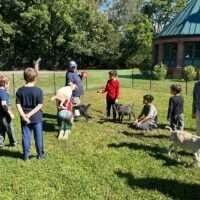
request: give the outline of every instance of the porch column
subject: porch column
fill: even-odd
[[[164,49],[163,44],[161,41],[159,44],[159,52],[158,59],[158,63],[159,65],[162,61],[163,63]]]
[[[183,52],[184,54],[183,49],[183,41],[182,40],[178,40],[177,45],[177,56],[176,63],[176,67],[183,67]]]

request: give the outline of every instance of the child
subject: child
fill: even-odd
[[[199,80],[195,82],[193,90],[193,95],[192,110],[192,118],[196,120],[196,132],[197,136],[200,136],[200,80]]]
[[[180,96],[180,93],[182,89],[180,85],[176,84],[174,84],[170,86],[172,97],[170,97],[169,102],[168,113],[167,118],[170,122],[170,127],[171,125],[172,130],[177,130],[177,127],[179,130],[183,130],[184,128],[184,101],[183,96]]]
[[[17,142],[15,136],[13,124],[14,115],[11,110],[11,103],[10,98],[8,93],[9,87],[9,79],[8,77],[4,75],[0,75],[0,147],[1,149],[4,145],[5,136],[5,132],[7,132],[10,145],[11,147],[17,146]]]
[[[64,106],[60,105],[59,101],[57,104],[57,107],[59,112],[58,113],[58,118],[59,124],[58,122],[59,128],[59,134],[58,139],[61,140],[61,139],[66,140],[68,139],[69,134],[71,134],[72,127],[73,121],[72,104],[72,102],[70,101],[68,101],[64,103]]]
[[[98,90],[97,93],[105,93],[107,92],[106,100],[107,104],[107,120],[109,120],[111,107],[112,105],[113,113],[113,120],[117,119],[116,118],[116,110],[114,106],[118,101],[120,89],[120,84],[118,80],[117,79],[117,71],[115,70],[113,70],[109,72],[109,80],[107,81],[106,88],[102,90]]]
[[[133,122],[133,126],[136,128],[143,130],[151,130],[156,127],[157,127],[156,123],[157,119],[157,111],[155,107],[152,103],[152,102],[154,98],[152,95],[145,95],[143,98],[143,102],[144,106],[141,113],[140,114],[137,119]]]
[[[37,159],[42,159],[46,158],[46,154],[44,154],[43,145],[42,124],[42,113],[43,97],[43,93],[41,89],[35,86],[37,75],[38,75],[36,70],[32,68],[27,68],[24,72],[24,78],[26,82],[26,84],[20,88],[18,90],[16,94],[16,101],[18,112],[19,112],[21,117],[22,139],[23,150],[24,156],[24,161],[29,160],[30,156],[31,136],[31,132],[33,129],[36,149],[38,156],[37,154]]]

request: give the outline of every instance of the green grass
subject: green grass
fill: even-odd
[[[105,94],[96,94],[96,90],[88,90],[82,99],[82,103],[92,103],[88,113],[93,117],[87,124],[82,117],[75,124],[73,128],[73,132],[68,141],[58,141],[57,137],[58,129],[56,122],[56,111],[55,102],[50,101],[51,95],[44,96],[44,105],[43,109],[44,117],[44,149],[48,156],[45,160],[38,161],[36,158],[36,153],[33,139],[32,141],[31,152],[33,156],[30,162],[24,162],[21,158],[22,154],[21,139],[21,133],[19,119],[14,103],[14,99],[12,99],[14,113],[17,115],[14,120],[15,132],[21,147],[11,149],[7,146],[0,151],[1,158],[0,163],[1,180],[0,183],[0,199],[8,200],[13,199],[27,200],[50,199],[54,200],[61,199],[83,200],[90,199],[100,200],[109,199],[131,200],[138,199],[185,199],[189,200],[200,199],[200,171],[196,163],[191,166],[192,159],[191,155],[180,151],[181,159],[181,163],[175,162],[175,154],[168,158],[167,151],[168,145],[170,144],[169,131],[163,129],[164,125],[168,123],[166,119],[169,96],[169,85],[173,83],[173,79],[172,80],[158,81],[154,83],[157,88],[161,87],[167,89],[149,91],[149,88],[121,88],[120,102],[125,104],[132,103],[136,104],[134,110],[137,116],[142,109],[142,98],[146,93],[150,93],[155,96],[154,104],[157,107],[159,116],[158,122],[159,128],[151,132],[144,134],[143,132],[134,130],[130,127],[130,122],[125,116],[123,124],[104,121],[105,115]],[[184,95],[185,101],[185,120],[186,130],[195,133],[195,121],[191,119],[192,88],[188,95]],[[49,81],[40,83],[43,90],[53,82]],[[107,78],[107,72],[105,72],[104,85]],[[64,79],[59,82],[62,87]],[[195,83],[191,82],[191,87]],[[5,143],[8,144],[7,137]]]

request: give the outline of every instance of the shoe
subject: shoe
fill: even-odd
[[[28,157],[24,157],[23,160],[26,161],[30,161],[30,158]]]
[[[63,139],[66,140],[68,139],[69,135],[71,132],[72,131],[66,130],[64,134]]]
[[[59,140],[62,140],[64,135],[64,130],[60,130],[58,137]]]
[[[38,155],[37,158],[39,160],[44,159],[48,156],[45,154],[41,154],[43,155]]]
[[[10,148],[17,147],[18,147],[20,146],[16,143],[12,143],[11,145],[10,143]]]

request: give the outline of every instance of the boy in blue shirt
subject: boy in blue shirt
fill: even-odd
[[[43,104],[43,93],[41,89],[35,86],[36,80],[36,79],[38,75],[36,70],[32,68],[27,68],[24,72],[24,78],[26,82],[26,84],[20,88],[18,90],[16,94],[16,102],[18,111],[20,114],[21,119],[22,135],[22,141],[24,157],[24,160],[29,160],[30,155],[31,137],[31,132],[33,129],[35,143],[37,154],[37,158],[40,159],[46,158],[46,154],[44,153],[43,146],[42,124],[42,109],[41,111]]]
[[[8,93],[9,87],[9,79],[8,77],[4,75],[0,75],[0,148],[2,148],[4,146],[5,134],[7,131],[9,142],[10,142],[10,146],[17,146],[17,142],[15,136],[13,124],[14,115],[11,110],[11,103],[10,98]]]

